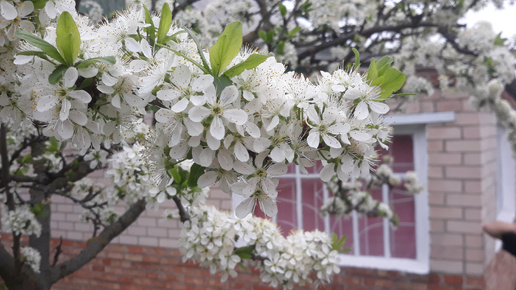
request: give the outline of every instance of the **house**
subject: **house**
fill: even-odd
[[[386,221],[376,218],[360,218],[356,215],[347,219],[325,218],[319,216],[317,209],[328,193],[318,180],[316,172],[304,177],[294,167],[280,183],[279,210],[277,221],[284,231],[301,227],[308,230],[317,228],[348,236],[347,246],[352,252],[341,257],[342,271],[327,289],[513,289],[516,282],[516,259],[501,250],[496,241],[482,233],[480,224],[496,220],[514,221],[516,211],[515,186],[515,163],[503,131],[492,113],[474,111],[469,103],[469,96],[464,93],[436,90],[434,94],[407,105],[407,114],[391,116],[387,119],[394,127],[394,142],[390,149],[396,160],[394,167],[397,173],[415,169],[426,189],[415,197],[384,188],[376,197],[391,202],[401,221],[399,230],[392,230]],[[148,210],[94,260],[77,272],[55,285],[55,289],[149,289],[153,287],[161,289],[270,289],[260,282],[258,273],[251,270],[241,271],[238,277],[222,283],[205,269],[191,263],[184,263],[176,245],[181,225],[177,222],[162,219],[162,211]],[[59,236],[64,238],[62,259],[71,254],[78,253],[91,236],[91,226],[80,221],[81,207],[68,203],[64,198],[54,197],[52,205],[53,246],[57,245]],[[221,209],[231,210],[234,206],[232,200],[215,187],[211,192],[209,202]],[[103,177],[95,176],[101,183]],[[172,203],[164,205],[175,208]]]

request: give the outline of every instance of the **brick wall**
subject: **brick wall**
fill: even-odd
[[[232,278],[225,282],[220,282],[220,276],[210,274],[209,269],[202,268],[193,263],[183,263],[181,255],[177,250],[158,247],[151,247],[115,244],[110,244],[93,260],[78,271],[55,284],[52,289],[57,290],[87,290],[91,289],[102,290],[120,289],[129,290],[159,289],[224,290],[228,289],[241,290],[262,290],[273,289],[260,282],[259,273],[250,269],[239,271],[238,277]],[[341,273],[335,277],[332,284],[323,286],[318,289],[360,290],[384,289],[429,290],[454,290],[465,289],[476,290],[485,289],[483,276],[469,275],[458,275],[439,273],[433,273],[426,275],[407,274],[402,272],[355,268],[342,268]],[[65,240],[62,246],[61,262],[78,253],[86,246],[84,242]],[[12,241],[9,235],[3,234],[1,238],[5,246]],[[312,284],[305,287],[296,287],[296,289],[314,289]],[[57,246],[59,240],[55,239],[51,242],[52,247]],[[506,288],[497,288],[503,290]]]

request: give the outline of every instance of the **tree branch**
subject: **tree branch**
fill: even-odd
[[[397,25],[393,25],[374,27],[360,31],[355,31],[342,35],[342,36],[330,41],[324,42],[305,51],[299,54],[298,59],[301,64],[301,60],[314,55],[319,52],[329,48],[345,44],[345,42],[352,39],[357,35],[368,37],[376,33],[385,32],[394,32],[399,33],[402,29],[414,28],[414,24],[410,22]],[[427,27],[439,27],[439,25],[435,23],[431,22],[422,22],[417,25],[418,28]]]
[[[191,219],[188,213],[184,207],[179,197],[175,196],[174,195],[173,200],[176,204],[177,207],[179,211],[180,217],[180,221],[183,223]]]
[[[15,277],[14,273],[14,269],[15,269],[13,257],[9,254],[1,242],[0,245],[0,276],[4,279],[7,284],[12,284]]]
[[[50,276],[49,281],[53,284],[62,278],[76,271],[89,262],[111,242],[111,240],[119,235],[130,225],[136,220],[145,209],[146,204],[144,200],[140,200],[135,203],[114,223],[106,227],[97,238],[90,239],[87,244],[87,247],[76,256],[68,261],[64,262],[50,268]]]

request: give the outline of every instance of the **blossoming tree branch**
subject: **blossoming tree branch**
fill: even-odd
[[[288,164],[296,164],[303,171],[317,162],[322,162],[321,180],[332,183],[336,178],[343,182],[369,176],[376,146],[387,146],[390,130],[381,119],[390,109],[384,102],[402,87],[406,76],[392,66],[393,59],[378,53],[374,61],[368,49],[357,48],[364,53],[368,71],[362,74],[357,50],[353,51],[354,65],[330,73],[322,72],[315,83],[290,71],[274,57],[243,47],[242,23],[228,21],[219,32],[206,32],[194,25],[195,31],[172,23],[181,16],[185,5],[162,5],[160,17],[139,6],[132,6],[108,22],[96,25],[74,11],[75,2],[67,0],[0,1],[0,108],[1,130],[0,134],[2,226],[13,234],[13,245],[11,250],[0,244],[0,275],[10,289],[40,288],[44,290],[89,262],[114,238],[123,232],[144,210],[157,207],[169,198],[177,205],[178,217],[184,224],[180,239],[185,259],[192,259],[222,274],[222,279],[237,275],[236,266],[254,266],[260,269],[262,280],[273,286],[328,282],[339,269],[337,256],[346,239],[320,233],[297,231],[284,238],[272,222],[251,216],[257,207],[270,217],[278,212],[276,204],[278,177],[286,173]],[[50,249],[51,198],[55,194],[84,207],[83,219],[93,224],[92,238],[80,254],[65,261],[60,260],[60,248]],[[259,32],[244,37],[248,40],[264,39],[270,49],[279,54],[293,42],[301,28],[287,29],[289,21],[298,20],[297,8],[307,13],[317,10],[298,1],[290,10],[278,1],[271,4],[256,2],[273,13],[262,18]],[[209,187],[217,182],[226,193],[244,196],[233,215],[202,204]],[[354,200],[354,210],[375,210],[378,214],[391,218],[386,207],[371,202],[356,189],[345,191],[341,200]],[[88,182],[87,175],[102,169],[113,181],[113,185],[103,186]],[[287,42],[268,32],[274,22],[274,13],[281,16],[282,35],[289,35]],[[389,170],[384,168],[369,179],[391,181]],[[407,8],[386,6],[383,11],[392,10],[393,16]],[[498,82],[485,88],[504,88],[498,77]],[[126,211],[118,212],[113,208],[125,205]],[[153,121],[143,121],[150,111]],[[333,33],[323,32],[325,40]],[[325,210],[334,214],[331,205]],[[28,235],[28,244],[21,239]],[[495,75],[500,73],[494,65]]]

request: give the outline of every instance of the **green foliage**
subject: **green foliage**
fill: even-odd
[[[165,43],[166,41],[167,34],[170,28],[172,21],[172,13],[168,4],[169,3],[165,3],[162,8],[161,17],[158,30],[157,42],[160,43]]]
[[[69,66],[73,66],[74,63],[79,54],[80,50],[81,41],[79,32],[77,26],[72,17],[71,14],[65,11],[60,15],[57,26],[56,31],[56,41],[57,47],[61,54],[65,62]]]
[[[243,39],[242,32],[242,24],[239,22],[234,22],[227,25],[225,29],[214,45],[210,49],[210,62],[213,76],[216,77],[220,75],[230,63],[238,54],[241,48]]]
[[[505,46],[505,44],[507,40],[506,38],[502,38],[501,35],[501,31],[496,37],[494,41],[494,45],[497,46]]]
[[[281,17],[285,17],[287,13],[287,8],[280,2],[278,6],[280,13],[283,16]]]
[[[235,249],[234,254],[235,254],[241,258],[242,260],[246,259],[250,259],[254,256],[252,254],[255,248],[253,247],[255,246],[246,246],[248,247],[243,247],[237,248]]]
[[[101,62],[107,64],[115,64],[116,62],[116,58],[113,56],[109,56],[107,57],[99,57],[91,58],[80,62],[75,66],[78,68],[86,68],[90,65],[96,62]]]
[[[193,187],[197,187],[198,184],[197,183],[199,178],[203,173],[204,175],[205,168],[199,165],[194,163],[191,168],[188,180],[188,186]]]
[[[269,56],[269,55],[252,54],[243,62],[234,66],[226,71],[224,75],[228,77],[232,77],[241,74],[244,70],[248,69],[252,69],[255,68],[266,60]]]
[[[47,0],[31,0],[32,3],[33,1],[34,9],[41,9],[45,7],[47,2],[49,1]]]
[[[21,39],[24,40],[30,44],[37,47],[42,50],[45,54],[62,64],[65,64],[65,61],[57,49],[51,44],[44,40],[39,38],[28,32],[27,32],[20,30],[16,31],[16,36]]]
[[[64,72],[69,68],[65,65],[60,65],[56,67],[53,72],[49,75],[48,80],[50,84],[55,84],[59,82],[62,78],[64,74]]]
[[[398,70],[391,67],[393,60],[389,57],[384,57],[377,62],[373,58],[368,71],[367,80],[371,82],[371,85],[380,87],[382,91],[380,96],[377,100],[383,100],[389,98],[392,94],[400,89],[403,85],[406,79],[406,75],[402,73]]]
[[[349,252],[351,250],[348,248],[342,248],[344,245],[346,241],[347,237],[345,236],[344,236],[339,239],[337,235],[334,232],[332,235],[332,250],[335,250],[341,253]]]
[[[144,6],[145,16],[145,22],[150,25],[149,26],[145,28],[145,32],[146,32],[149,38],[148,40],[150,45],[153,46],[155,42],[155,33],[156,33],[154,24],[151,17],[149,12],[147,8],[145,7]]]
[[[30,211],[36,216],[37,216],[41,217],[46,215],[49,213],[47,209],[45,209],[45,204],[43,203],[38,203],[36,204],[30,208]]]

